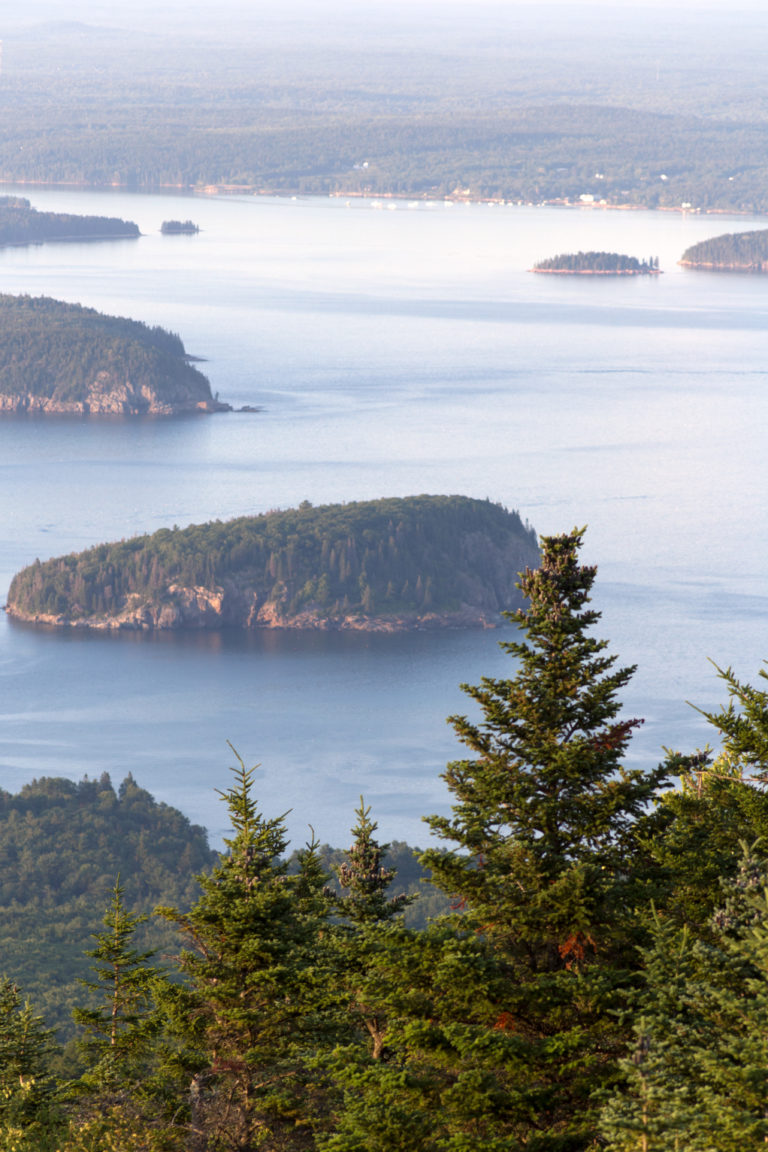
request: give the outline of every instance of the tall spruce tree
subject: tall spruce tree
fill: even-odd
[[[400,916],[409,899],[386,895],[395,873],[381,864],[386,847],[375,840],[376,826],[361,799],[352,847],[337,872],[343,892],[336,905],[341,921],[334,929],[337,962],[335,980],[346,1018],[344,1041],[323,1059],[333,1078],[336,1096],[332,1125],[317,1134],[317,1147],[329,1152],[434,1152],[440,1149],[498,1148],[493,1138],[503,1100],[494,1074],[481,1067],[491,1048],[497,1050],[504,1037],[489,1035],[494,1015],[489,1010],[488,983],[493,971],[481,943],[444,923],[416,931],[406,928]]]
[[[136,928],[148,918],[144,915],[132,915],[124,905],[124,888],[118,879],[113,890],[111,901],[104,915],[103,930],[95,935],[95,947],[85,952],[93,961],[94,979],[81,981],[95,1000],[94,1006],[75,1008],[73,1018],[86,1034],[79,1044],[87,1065],[81,1084],[84,1090],[101,1096],[121,1091],[133,1092],[146,1075],[148,1061],[157,1029],[151,984],[158,974],[151,962],[154,956],[153,951],[139,951],[133,945]]]
[[[190,1087],[189,1148],[294,1150],[311,1147],[313,1116],[323,1108],[318,1076],[308,1070],[308,1057],[322,1040],[325,1024],[323,1008],[326,991],[319,936],[330,906],[320,893],[324,879],[314,846],[303,856],[299,876],[289,876],[283,858],[286,842],[283,818],[263,818],[252,795],[253,772],[238,755],[233,786],[221,794],[229,811],[233,835],[225,841],[227,851],[211,875],[199,877],[203,894],[187,915],[166,907],[157,910],[178,927],[187,944],[179,963],[191,986],[189,1010],[197,1029],[196,1040],[203,1058]]]
[[[457,847],[446,854],[432,849],[421,858],[436,882],[462,906],[465,924],[491,941],[507,975],[497,1026],[515,1036],[522,1079],[511,1063],[506,1083],[508,1132],[535,1149],[584,1149],[593,1137],[595,1118],[587,1100],[608,1070],[617,1030],[608,1012],[632,962],[637,903],[643,899],[642,866],[636,855],[638,831],[654,793],[666,777],[665,770],[627,770],[622,763],[631,735],[641,721],[621,718],[619,695],[635,669],[617,668],[605,642],[591,634],[600,614],[588,607],[596,569],[578,563],[583,531],[568,534],[542,538],[541,568],[524,572],[519,584],[528,606],[509,617],[523,629],[526,638],[501,645],[519,663],[511,679],[482,678],[480,686],[463,688],[482,710],[480,722],[456,715],[450,721],[474,757],[449,764],[445,778],[455,798],[452,817],[430,817],[431,830]]]

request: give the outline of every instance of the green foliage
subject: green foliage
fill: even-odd
[[[614,253],[589,251],[581,252],[575,254],[559,255],[536,263],[532,270],[536,272],[542,272],[584,274],[588,273],[626,275],[652,274],[658,271],[658,261],[655,257],[642,261],[634,257]]]
[[[633,1004],[634,1050],[621,1063],[626,1080],[604,1108],[603,1127],[611,1152],[630,1152],[637,1147],[656,1152],[757,1152],[768,1139],[765,1098],[768,1087],[768,875],[765,859],[744,851],[738,873],[725,888],[728,899],[713,919],[713,940],[704,943],[666,919],[654,915],[650,945],[645,952],[644,983]]]
[[[23,1001],[18,987],[5,976],[0,981],[0,1142],[5,1128],[34,1129],[52,1108],[57,1087],[49,1071],[49,1062],[54,1046],[51,1032],[45,1028],[41,1017],[34,1015],[29,1002]]]
[[[698,243],[686,249],[679,263],[688,266],[745,272],[768,272],[768,230],[759,230],[740,233],[725,234]]]
[[[492,942],[499,960],[508,967],[503,1019],[528,1050],[525,1081],[537,1084],[536,1148],[580,1147],[590,1130],[589,1094],[606,1074],[606,1056],[617,1040],[608,1012],[634,961],[635,904],[643,898],[644,862],[636,856],[637,838],[647,806],[666,773],[624,769],[622,759],[637,721],[621,718],[617,695],[634,670],[614,667],[616,657],[605,654],[606,644],[591,634],[600,614],[588,607],[596,569],[579,565],[580,531],[543,539],[541,568],[522,575],[520,586],[529,604],[515,615],[526,635],[526,641],[501,644],[520,663],[514,677],[506,680],[483,679],[478,687],[464,687],[483,712],[479,724],[463,716],[451,717],[457,734],[477,758],[451,763],[444,777],[455,798],[453,817],[430,817],[432,831],[458,845],[458,852],[423,854],[436,883],[460,902],[466,920]],[[518,1085],[521,1100],[515,1122],[522,1138],[526,1091]]]
[[[146,1071],[146,1059],[154,1031],[151,986],[158,973],[150,964],[154,951],[139,951],[132,945],[136,929],[147,917],[128,913],[124,903],[124,889],[118,881],[114,887],[111,902],[104,916],[103,931],[95,934],[96,946],[85,953],[94,961],[92,979],[82,982],[96,1000],[93,1007],[74,1009],[74,1020],[86,1034],[81,1045],[88,1069],[81,1082],[83,1088],[102,1096],[121,1090],[136,1092]]]
[[[0,397],[33,396],[64,403],[84,401],[98,392],[126,386],[138,407],[149,407],[149,392],[169,403],[212,401],[208,379],[186,362],[184,345],[176,334],[132,320],[104,315],[93,309],[41,297],[0,295]]]
[[[0,980],[0,1152],[477,1152],[758,1152],[768,1137],[765,1102],[768,1085],[768,692],[719,669],[729,696],[724,708],[705,714],[723,737],[721,753],[671,754],[656,772],[629,771],[622,765],[636,720],[622,718],[618,696],[634,670],[620,667],[593,632],[600,615],[588,606],[596,569],[579,564],[581,531],[543,539],[541,567],[520,577],[527,605],[513,615],[525,637],[501,646],[518,661],[513,675],[466,688],[480,716],[451,718],[471,756],[447,766],[454,813],[428,822],[451,849],[423,852],[422,863],[454,904],[454,911],[417,931],[404,922],[409,900],[397,894],[393,864],[402,865],[401,890],[420,879],[406,845],[379,845],[372,815],[361,799],[349,852],[337,856],[314,840],[287,862],[284,820],[262,816],[253,794],[253,773],[238,756],[231,787],[221,793],[232,823],[225,852],[192,895],[193,843],[206,864],[211,856],[180,815],[155,803],[128,778],[116,796],[110,782],[41,780],[14,797],[0,792],[0,845],[6,959],[40,951],[39,934],[19,940],[18,908],[26,901],[40,922],[103,891],[109,906],[89,952],[95,975],[74,1015],[87,1032],[79,1084],[62,1095],[52,1074],[51,1037],[10,980]],[[184,941],[170,975],[154,970],[144,908],[184,843],[185,907],[162,905],[157,911]],[[123,875],[126,887],[102,875],[109,845]],[[77,867],[95,857],[102,852],[101,872]],[[672,773],[680,786],[658,793]],[[336,873],[336,891],[328,886],[327,863]]]
[[[170,530],[31,565],[15,576],[8,594],[9,611],[24,614],[51,613],[73,622],[94,615],[116,615],[127,607],[151,603],[160,627],[166,605],[171,623],[180,626],[184,618],[182,589],[204,588],[224,594],[220,612],[205,619],[208,626],[259,626],[259,611],[270,604],[286,621],[303,611],[329,619],[363,615],[416,618],[433,612],[466,610],[492,618],[518,600],[513,573],[537,558],[536,534],[516,514],[490,502],[455,496],[420,496],[316,507],[306,502],[296,509]]]
[[[337,907],[344,919],[354,924],[378,923],[388,920],[410,902],[404,894],[392,897],[387,895],[387,891],[394,878],[394,872],[382,865],[382,858],[388,851],[390,845],[379,845],[374,835],[378,825],[370,819],[370,807],[366,807],[361,796],[360,806],[356,811],[357,821],[353,831],[354,840],[345,860],[339,866],[337,874],[342,894]]]
[[[199,891],[193,875],[211,868],[217,856],[208,846],[206,833],[174,808],[156,801],[128,775],[117,792],[106,773],[100,779],[75,782],[58,778],[42,778],[27,785],[16,795],[0,791],[0,948],[3,970],[24,988],[36,1006],[63,1036],[71,1034],[70,1008],[82,1000],[78,980],[88,975],[83,953],[94,933],[101,931],[102,910],[111,897],[116,874],[124,877],[124,902],[130,915],[141,914],[163,899],[188,908]],[[169,951],[172,935],[155,922],[138,925],[139,948]]]
[[[225,843],[228,850],[210,876],[200,876],[202,896],[187,914],[163,906],[157,911],[178,928],[187,946],[178,963],[191,987],[191,1016],[200,1022],[204,1063],[193,1081],[190,1124],[193,1135],[205,1135],[205,1147],[231,1149],[263,1145],[284,1149],[303,1148],[316,1085],[307,1071],[304,1053],[322,1038],[324,993],[319,932],[329,905],[320,892],[324,875],[316,866],[314,845],[303,859],[300,874],[290,877],[281,858],[286,845],[283,818],[263,819],[251,792],[253,773],[239,757],[232,788],[221,794],[229,811],[233,834]]]

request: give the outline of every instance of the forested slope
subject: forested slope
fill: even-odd
[[[209,848],[205,829],[191,824],[178,810],[157,801],[128,775],[116,791],[107,774],[97,779],[74,782],[61,778],[41,778],[25,786],[17,795],[0,790],[0,971],[22,984],[52,1024],[71,1033],[70,1011],[80,997],[76,980],[88,974],[84,952],[98,926],[118,874],[124,887],[127,907],[143,911],[168,899],[188,907],[198,897],[197,874],[211,869],[218,855]],[[144,945],[169,948],[170,935],[156,922],[140,935]]]
[[[0,412],[33,412],[55,414],[170,414],[186,411],[213,411],[226,407],[213,399],[208,379],[188,362],[181,338],[159,327],[151,327],[138,321],[104,315],[93,309],[44,297],[0,295]]]
[[[768,272],[768,230],[758,230],[746,232],[725,234],[702,241],[688,248],[684,253],[679,263],[687,267],[729,271]]]
[[[8,595],[8,611],[13,617],[50,623],[98,627],[170,628],[189,627],[332,627],[393,629],[418,626],[495,624],[501,611],[519,603],[517,572],[538,561],[535,533],[499,504],[457,496],[422,496],[316,507],[306,502],[296,509],[168,530],[32,565],[15,576]]]

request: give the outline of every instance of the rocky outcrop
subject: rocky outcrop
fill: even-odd
[[[83,616],[73,619],[66,615],[26,613],[9,603],[5,610],[14,619],[38,625],[107,631],[117,631],[255,629],[280,629],[322,631],[364,631],[384,633],[451,628],[494,628],[502,623],[501,611],[463,603],[456,611],[366,615],[362,612],[328,616],[319,606],[307,606],[299,612],[288,615],[279,601],[260,601],[257,593],[251,589],[240,589],[232,585],[210,589],[203,587],[189,588],[171,584],[159,600],[147,601],[137,596],[129,596],[124,606],[114,614]]]
[[[176,395],[160,397],[152,387],[145,384],[136,386],[130,381],[120,381],[111,373],[104,371],[97,374],[81,400],[63,399],[56,395],[46,396],[29,393],[0,394],[0,412],[65,415],[173,415],[189,412],[201,412],[206,413],[231,411],[231,406],[208,397],[196,398],[179,389]]]

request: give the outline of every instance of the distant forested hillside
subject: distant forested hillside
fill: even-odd
[[[1,102],[14,112],[5,118],[0,139],[0,180],[131,188],[222,189],[293,193],[498,197],[513,201],[578,201],[586,193],[598,203],[741,211],[768,211],[768,106],[757,47],[765,42],[765,18],[757,13],[713,28],[714,15],[671,7],[649,22],[615,4],[607,19],[585,19],[580,5],[562,6],[555,31],[533,5],[494,5],[481,20],[460,5],[443,5],[439,22],[418,4],[382,6],[379,12],[349,4],[323,13],[239,9],[236,15],[201,30],[199,12],[169,26],[170,11],[132,30],[59,22],[4,30]]]
[[[127,909],[145,914],[161,903],[189,908],[200,895],[196,876],[211,871],[220,855],[208,846],[207,833],[176,809],[153,798],[128,775],[116,790],[106,772],[98,779],[71,780],[46,776],[24,786],[17,795],[0,790],[0,971],[21,985],[63,1037],[72,1033],[71,1006],[83,999],[77,980],[87,975],[89,962],[86,955],[119,875]],[[421,882],[429,873],[417,863],[418,850],[398,841],[387,854],[387,864],[399,875],[392,894],[406,892],[419,899],[406,917],[411,924],[423,926],[427,916],[446,911],[446,898]],[[176,950],[172,931],[155,917],[140,929],[137,942],[143,947],[155,947],[168,954]],[[342,851],[324,846],[321,855],[329,870],[343,859]]]
[[[546,259],[534,265],[532,271],[546,273],[573,274],[626,275],[644,275],[659,273],[658,260],[655,256],[642,261],[635,257],[615,253],[587,251],[573,254],[565,254]]]
[[[7,607],[12,616],[94,626],[155,627],[364,626],[374,620],[396,627],[447,620],[460,624],[496,623],[500,612],[520,603],[516,585],[519,571],[538,562],[535,532],[500,505],[459,496],[422,496],[316,507],[306,502],[297,509],[167,530],[29,566],[12,580]]]
[[[93,309],[41,297],[0,295],[0,411],[144,413],[216,408],[207,378],[187,362],[184,346],[177,334],[133,320],[103,315]]]
[[[196,874],[210,870],[218,857],[208,846],[206,832],[175,809],[157,801],[128,775],[117,790],[105,773],[97,780],[84,779],[77,783],[61,778],[42,778],[25,786],[17,795],[0,790],[0,950],[3,972],[24,986],[52,1024],[70,1029],[69,1009],[80,997],[76,979],[87,974],[88,962],[83,953],[90,944],[89,935],[98,930],[104,910],[119,873],[129,908],[143,912],[162,901],[174,901],[187,908],[197,897]],[[171,936],[157,921],[140,933],[144,945],[169,948]]]
[[[40,211],[32,207],[29,201],[21,197],[0,196],[0,245],[22,245],[54,240],[83,240],[135,238],[140,235],[137,224],[117,218],[77,215]]]
[[[740,233],[724,234],[698,243],[688,248],[684,253],[680,261],[683,266],[735,271],[768,272],[768,230],[759,230]]]

